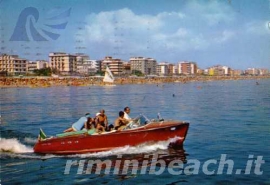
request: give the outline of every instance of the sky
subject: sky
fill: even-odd
[[[46,0],[0,0],[0,53],[14,54],[29,60],[47,60],[50,52],[84,53],[90,56],[90,59],[99,60],[107,56],[128,61],[130,57],[140,56],[153,58],[160,62],[176,63],[180,61],[192,61],[197,63],[198,67],[203,69],[219,64],[242,70],[253,67],[270,69],[270,0],[264,0],[136,0]]]

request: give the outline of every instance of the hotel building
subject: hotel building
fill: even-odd
[[[116,59],[109,56],[106,56],[102,62],[101,61],[101,65],[102,71],[105,71],[106,70],[106,66],[108,66],[111,71],[114,75],[118,75],[122,74],[122,73],[124,69],[123,61],[120,60],[122,59]]]
[[[62,74],[71,74],[75,72],[76,72],[77,68],[77,64],[76,59],[77,61],[77,56],[61,52],[54,52],[49,54],[49,63],[51,68],[54,69],[55,69]]]
[[[243,71],[241,70],[231,70],[231,76],[239,76],[243,74]]]
[[[231,68],[226,66],[224,66],[222,67],[223,71],[223,75],[229,76],[230,74],[231,76]]]
[[[11,55],[4,54],[0,55],[0,72],[3,72],[7,74],[8,75],[25,75],[27,71],[27,61],[26,59],[22,59],[17,56],[19,55]]]
[[[42,60],[37,60],[36,62],[37,66],[37,70],[38,69],[48,68],[49,66],[49,65],[48,61]]]
[[[196,74],[197,72],[197,64],[194,62],[190,62],[182,61],[178,63],[178,73],[181,74],[189,75],[192,74]]]
[[[169,73],[169,63],[165,62],[160,62],[162,63],[157,64],[156,71],[157,75],[162,76],[167,76]]]
[[[168,67],[168,71],[169,75],[173,75],[177,74],[177,70],[178,72],[177,67],[177,66],[173,64],[169,64]]]
[[[77,61],[77,71],[78,73],[87,75],[91,74],[95,74],[97,71],[97,61],[95,60],[84,60],[86,61],[81,62],[83,61]]]
[[[123,62],[123,72],[121,73],[126,74],[131,74],[131,66],[130,62]]]
[[[211,76],[222,76],[227,75],[225,76],[231,75],[231,68],[230,68],[226,66],[216,65],[217,66],[210,67],[208,70],[208,74]]]
[[[156,75],[156,72],[157,64],[156,60],[151,58],[137,57],[134,57],[130,58],[131,67],[131,71],[136,71],[136,70],[141,72],[146,75]]]
[[[35,62],[29,61],[27,63],[27,72],[29,73],[33,73],[35,69],[36,70],[39,69],[48,68],[49,66],[48,62],[43,60],[40,60]]]
[[[27,72],[30,73],[34,73],[34,70],[37,70],[37,63],[35,62],[30,61],[28,62],[27,63]]]
[[[97,71],[97,61],[95,60],[90,60],[89,56],[82,53],[77,53],[75,54],[76,56],[76,65],[77,67],[76,72],[82,74],[87,75],[91,74],[95,74]]]
[[[268,75],[269,74],[269,70],[267,69],[259,69],[259,75]]]

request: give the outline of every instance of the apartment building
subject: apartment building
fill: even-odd
[[[96,60],[90,60],[90,57],[89,56],[82,53],[77,53],[75,54],[76,58],[76,72],[82,74],[87,75],[91,74],[95,74],[97,71],[97,64]]]
[[[131,66],[130,62],[123,62],[123,72],[121,73],[126,74],[131,74]]]
[[[173,64],[169,64],[168,67],[168,71],[169,75],[173,75],[177,74],[177,70],[178,72],[177,67],[177,66]]]
[[[256,68],[249,68],[245,70],[245,74],[248,75],[259,75],[260,74],[260,70]]]
[[[130,58],[131,67],[131,71],[135,71],[136,70],[141,72],[146,75],[156,75],[156,72],[157,64],[156,60],[151,58],[137,57],[134,57]]]
[[[222,66],[223,71],[223,75],[229,76],[230,74],[231,76],[231,68],[227,66]]]
[[[259,75],[268,75],[269,74],[269,70],[267,69],[259,69]]]
[[[82,61],[77,61],[77,72],[81,74],[89,75],[90,74],[95,74],[97,71],[97,61],[95,60],[86,60]]]
[[[222,76],[224,74],[224,70],[222,66],[218,65],[216,66],[210,67],[208,70],[209,75],[212,76]]]
[[[189,75],[192,74],[196,74],[197,72],[197,64],[194,62],[180,61],[182,62],[178,62],[178,73],[181,74]]]
[[[231,68],[226,66],[216,65],[217,66],[210,67],[208,70],[208,74],[211,76],[228,76],[232,74],[231,69]]]
[[[51,68],[56,70],[63,74],[71,74],[77,71],[77,56],[61,52],[54,52],[49,54],[49,63]]]
[[[102,71],[105,71],[106,68],[106,64],[108,66],[111,71],[114,75],[119,75],[123,73],[124,68],[123,61],[120,60],[122,59],[117,59],[111,57],[111,56],[107,56],[102,60],[101,65]]]
[[[27,61],[26,59],[22,59],[17,56],[19,55],[15,55],[1,54],[0,57],[0,72],[8,73],[6,74],[9,75],[25,75],[27,71]]]
[[[241,70],[231,70],[231,76],[239,76],[243,74],[243,71]]]
[[[165,62],[160,62],[162,63],[157,64],[156,71],[157,75],[162,76],[168,76],[169,74],[169,63]]]
[[[29,73],[33,73],[35,69],[36,70],[46,68],[50,67],[49,66],[48,62],[43,60],[39,60],[37,61],[28,61],[27,64],[27,72]]]
[[[28,61],[27,64],[27,72],[30,73],[34,73],[34,70],[37,70],[37,63],[36,62]]]
[[[48,61],[42,60],[38,60],[36,61],[37,69],[39,69],[48,68],[49,66],[49,65]]]

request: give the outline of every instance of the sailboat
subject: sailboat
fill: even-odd
[[[114,85],[113,82],[114,84],[114,80],[115,80],[113,75],[111,71],[108,66],[106,66],[105,75],[103,79],[103,82],[107,85]]]

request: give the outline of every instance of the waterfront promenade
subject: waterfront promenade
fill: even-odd
[[[105,85],[102,77],[80,77],[82,78],[74,77],[58,77],[60,78],[44,77],[0,77],[0,87],[28,87],[32,88],[39,87],[64,86],[89,86],[96,85],[100,86]],[[206,81],[227,80],[234,80],[263,79],[270,78],[270,75],[266,76],[200,76],[188,77],[184,76],[174,77],[153,77],[149,78],[139,77],[116,78],[114,84],[118,85],[131,84],[149,84],[172,83],[187,83],[197,81],[208,82]]]

